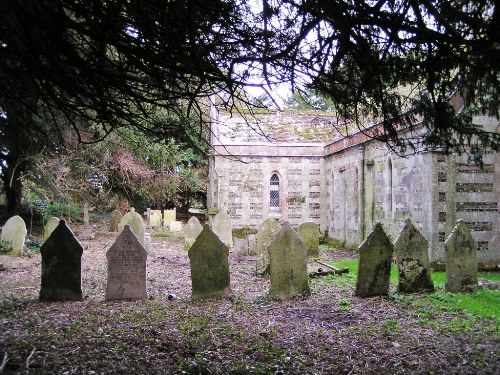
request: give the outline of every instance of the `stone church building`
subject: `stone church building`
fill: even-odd
[[[221,112],[213,116],[211,141],[213,148],[209,169],[208,207],[229,213],[234,228],[257,228],[267,217],[289,221],[293,228],[306,221],[319,223],[321,231],[351,247],[359,245],[372,230],[376,222],[381,222],[387,232],[394,240],[408,217],[429,241],[431,261],[440,263],[444,261],[444,243],[458,219],[462,219],[471,231],[478,244],[478,259],[482,268],[497,268],[500,263],[500,153],[484,152],[483,167],[469,163],[467,157],[424,151],[405,157],[395,154],[385,144],[371,139],[360,132],[349,132],[349,136],[341,136],[336,116],[325,113],[299,113],[295,111],[267,111],[244,117]],[[499,132],[499,122],[487,117],[477,117],[476,122]]]

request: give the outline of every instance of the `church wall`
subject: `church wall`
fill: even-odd
[[[262,222],[269,217],[289,221],[292,226],[297,226],[306,221],[311,221],[322,224],[322,194],[325,182],[323,176],[324,161],[322,153],[323,147],[308,146],[284,147],[260,146],[226,147],[225,153],[233,156],[214,155],[214,169],[211,173],[211,178],[216,180],[213,207],[218,209],[227,211],[231,217],[234,228],[258,228]],[[279,207],[272,207],[270,203],[270,179],[274,172],[279,176]]]

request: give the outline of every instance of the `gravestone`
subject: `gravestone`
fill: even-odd
[[[171,221],[170,224],[169,228],[170,232],[180,232],[183,230],[182,223],[181,221]]]
[[[144,235],[145,241],[144,247],[148,254],[148,256],[152,256],[152,257],[156,256],[156,255],[151,244],[152,241],[151,234],[147,232],[145,232],[145,237]]]
[[[234,238],[233,243],[235,253],[242,256],[247,255],[248,255],[249,248],[248,243],[248,238]]]
[[[110,218],[110,222],[109,229],[111,232],[117,232],[119,224],[123,216],[119,210],[114,210],[111,214]]]
[[[20,216],[16,215],[8,219],[2,229],[1,240],[5,242],[10,250],[8,254],[15,256],[21,256],[22,251],[24,247],[25,239],[27,232],[26,226],[24,220]]]
[[[270,294],[273,297],[283,299],[301,295],[307,295],[310,293],[308,284],[307,265],[307,246],[290,226],[288,222],[285,222],[280,230],[268,247],[270,259],[270,275],[271,279]]]
[[[231,293],[230,282],[229,264],[228,261],[229,249],[206,224],[193,245],[189,248],[188,254],[190,261],[192,288],[192,299],[201,299],[224,296]]]
[[[256,255],[256,235],[254,234],[249,234],[248,237],[248,255]]]
[[[66,225],[65,220],[60,220],[59,224],[54,230],[50,236],[44,243],[41,248],[42,265],[41,266],[41,278],[40,301],[58,301],[71,300],[78,301],[82,300],[82,268],[81,259],[83,252],[83,247],[75,237],[73,233]]]
[[[393,245],[384,231],[381,223],[377,223],[373,231],[360,245],[358,249],[359,253],[358,271],[358,275],[355,295],[359,297],[366,297],[382,295],[387,295],[389,291],[391,264],[393,253]]]
[[[398,269],[398,291],[405,293],[412,293],[424,291],[431,291],[434,289],[431,277],[430,264],[428,252],[428,241],[412,223],[410,219],[407,219],[404,226],[397,239],[394,245],[394,250],[396,257],[396,261]]]
[[[121,232],[123,231],[125,225],[129,225],[132,231],[136,236],[141,244],[144,246],[144,239],[145,227],[143,219],[140,214],[137,213],[133,207],[132,207],[130,211],[124,215],[118,226],[118,231]]]
[[[478,286],[477,271],[477,244],[462,220],[459,220],[445,242],[446,264],[446,275],[445,290],[449,292],[460,292],[469,291]]]
[[[308,247],[308,256],[319,256],[319,244],[320,232],[319,225],[313,222],[304,222],[297,227],[297,233],[302,240]]]
[[[85,227],[89,227],[90,225],[90,221],[88,205],[86,204],[84,204],[83,212],[84,224]]]
[[[203,228],[198,219],[194,216],[192,216],[188,221],[185,230],[185,243],[184,247],[187,251],[193,244],[200,233],[202,232]]]
[[[131,230],[129,225],[125,225],[124,229],[117,238],[115,242],[106,253],[108,265],[107,269],[108,273],[106,296],[106,300],[127,299],[146,299],[148,296],[146,286],[146,269],[147,251],[141,244],[135,235]]]
[[[270,218],[264,221],[259,228],[256,234],[256,275],[269,275],[269,256],[268,247],[275,237],[280,230],[281,226],[277,220]]]
[[[232,226],[231,222],[230,217],[226,212],[222,211],[217,213],[213,219],[211,227],[213,231],[225,245],[231,248],[233,247]]]
[[[47,222],[44,227],[44,240],[47,240],[50,236],[53,231],[59,224],[60,219],[56,217],[52,217],[48,219]]]
[[[171,209],[173,210],[164,210],[163,213],[163,226],[168,227],[170,227],[170,223],[173,221],[176,221],[176,209]]]
[[[152,227],[158,227],[162,226],[162,214],[161,210],[150,210],[149,219],[149,225]]]

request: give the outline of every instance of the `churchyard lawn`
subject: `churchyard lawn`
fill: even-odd
[[[484,290],[465,294],[444,292],[444,273],[432,273],[436,292],[425,294],[397,294],[397,273],[393,266],[389,297],[355,298],[357,262],[355,253],[320,246],[321,261],[340,267],[349,266],[352,272],[343,276],[330,275],[309,280],[310,296],[279,302],[268,297],[270,278],[255,277],[255,257],[238,255],[232,252],[229,257],[232,297],[205,301],[192,301],[189,260],[181,234],[153,238],[154,256],[147,259],[147,290],[149,298],[145,300],[105,301],[107,278],[106,253],[116,238],[104,233],[91,241],[81,241],[84,248],[82,260],[83,302],[39,302],[41,255],[22,258],[0,255],[0,374],[11,374],[306,374],[498,374],[500,370],[499,348],[500,291]],[[498,274],[481,274],[477,277],[499,280]],[[315,271],[320,265],[310,261],[308,271]]]

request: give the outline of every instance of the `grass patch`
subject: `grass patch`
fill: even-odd
[[[157,231],[159,232],[154,232],[152,235],[152,237],[159,238],[166,238],[171,237],[171,233],[170,232],[162,231]]]

